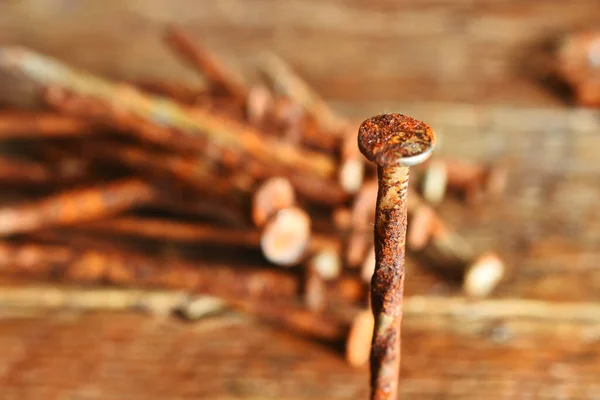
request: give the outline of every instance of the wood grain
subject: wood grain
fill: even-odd
[[[166,23],[178,22],[191,36],[213,50],[229,65],[250,79],[255,75],[256,55],[265,50],[274,51],[287,61],[328,100],[427,100],[503,102],[513,104],[539,103],[554,104],[560,102],[530,76],[548,43],[561,33],[599,24],[598,0],[573,0],[566,6],[552,0],[538,0],[525,3],[518,0],[458,1],[427,1],[381,2],[328,0],[324,1],[230,0],[225,2],[181,0],[170,1],[154,0],[145,2],[109,0],[100,3],[90,0],[51,2],[35,0],[29,2],[5,1],[0,6],[0,43],[21,44],[103,74],[128,78],[151,77],[179,77],[195,82],[194,73],[178,63],[161,41]]]
[[[288,334],[235,315],[220,317],[194,324],[124,313],[102,313],[83,315],[64,313],[32,316],[4,315],[0,328],[0,381],[5,399],[101,399],[112,398],[145,399],[259,399],[354,399],[367,397],[367,369],[350,369],[333,349]],[[600,371],[600,348],[597,341],[591,341],[583,335],[568,337],[558,330],[543,335],[504,335],[498,330],[475,334],[437,333],[414,326],[408,318],[403,337],[404,355],[400,391],[402,398],[437,399],[472,399],[475,394],[490,399],[555,399],[557,395],[569,399],[593,399],[599,388],[596,377]]]
[[[441,215],[479,250],[496,249],[507,262],[510,272],[492,299],[559,301],[559,310],[600,301],[600,239],[599,182],[600,112],[564,107],[564,101],[539,84],[536,70],[548,70],[543,57],[554,38],[572,30],[600,24],[600,0],[573,0],[566,4],[552,0],[457,0],[368,1],[364,0],[262,0],[194,1],[190,0],[22,1],[7,0],[0,3],[0,45],[23,45],[106,76],[131,80],[181,79],[194,85],[200,83],[196,74],[177,61],[161,40],[167,23],[177,23],[251,83],[256,77],[255,63],[263,50],[271,50],[283,58],[339,111],[358,120],[386,111],[403,112],[432,124],[442,140],[437,155],[484,161],[500,158],[510,166],[509,186],[503,197],[478,207],[466,208],[456,199],[449,199],[438,208]],[[233,314],[193,324],[129,313],[38,312],[1,308],[0,319],[0,399],[187,399],[354,399],[367,397],[368,370],[348,368],[339,351]],[[419,311],[418,295],[450,295],[459,289],[410,260],[406,293],[413,308],[407,310],[403,335],[402,398],[429,399],[595,399],[600,388],[600,325],[592,318],[583,322],[563,318],[553,321],[497,315],[493,318],[472,318],[469,307],[425,315]]]

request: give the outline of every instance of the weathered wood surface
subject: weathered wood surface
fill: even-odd
[[[89,0],[51,2],[42,0],[4,1],[0,3],[0,43],[21,44],[104,74],[129,78],[150,77],[182,77],[196,81],[195,74],[178,63],[160,40],[165,24],[177,22],[219,55],[229,64],[252,77],[258,54],[265,50],[272,50],[289,62],[327,99],[350,100],[427,100],[504,102],[514,104],[526,104],[533,101],[555,104],[559,101],[536,84],[529,75],[548,42],[565,32],[598,25],[600,17],[598,0],[573,0],[566,4],[552,0],[522,1],[518,0],[458,1],[422,0],[373,2],[365,0],[342,1],[334,0],[319,1],[239,0],[217,1],[167,0],[137,1],[108,0],[100,2]]]
[[[217,317],[194,324],[127,313],[101,313],[81,315],[74,313],[48,313],[44,315],[5,312],[0,320],[0,382],[3,400],[66,399],[292,399],[352,399],[367,398],[367,369],[350,369],[335,350],[235,315]],[[597,378],[600,373],[600,347],[597,338],[580,328],[573,330],[548,329],[545,334],[508,334],[492,326],[489,330],[471,333],[437,332],[417,326],[408,317],[403,334],[403,376],[400,387],[401,398],[436,399],[595,399],[600,388]]]
[[[500,156],[511,165],[509,185],[505,198],[468,210],[452,199],[440,206],[440,213],[480,250],[497,249],[512,271],[493,298],[594,302],[600,301],[600,211],[596,205],[600,194],[600,113],[559,107],[561,101],[536,83],[527,72],[550,39],[564,32],[600,24],[600,0],[573,0],[567,5],[553,0],[425,1],[324,1],[232,0],[226,1],[156,0],[56,1],[0,1],[0,44],[21,44],[107,76],[138,80],[156,77],[200,82],[195,73],[183,67],[160,40],[166,23],[177,22],[251,82],[255,76],[254,64],[262,50],[271,50],[284,58],[337,109],[358,119],[386,111],[402,112],[427,121],[442,135],[438,154],[484,161]],[[5,310],[0,320],[0,399],[197,399],[352,399],[367,398],[367,369],[351,370],[336,350],[236,316],[223,316],[194,324],[128,313],[78,315],[73,313],[17,314]],[[537,321],[525,318],[470,319],[467,314],[420,315],[416,295],[454,293],[457,289],[410,261],[406,293],[409,299],[403,341],[402,399],[596,399],[600,388],[600,326],[595,321]]]

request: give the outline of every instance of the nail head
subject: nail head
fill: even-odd
[[[426,160],[431,154],[435,146],[435,134],[432,128],[423,122],[402,114],[381,114],[365,120],[359,128],[358,145],[361,152],[368,160],[382,167],[411,166],[418,164]]]

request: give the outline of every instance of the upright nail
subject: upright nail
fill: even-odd
[[[378,191],[374,237],[376,257],[376,265],[371,284],[371,305],[375,321],[370,358],[371,370],[371,400],[397,399],[400,364],[400,332],[402,313],[402,302],[404,279],[404,262],[407,220],[407,195],[409,172],[409,167],[425,161],[432,153],[435,143],[435,132],[423,122],[401,114],[383,114],[371,118],[363,122],[358,131],[358,145],[361,152],[368,160],[377,164],[378,182]]]

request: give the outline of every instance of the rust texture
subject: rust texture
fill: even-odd
[[[55,113],[46,112],[42,113],[17,110],[0,111],[0,139],[7,139],[11,138],[58,137],[86,136],[93,132],[98,130],[99,126],[92,121]]]
[[[202,102],[205,98],[209,98],[208,94],[203,86],[195,87],[175,81],[157,80],[136,80],[136,81],[130,83],[149,93],[171,98],[182,104],[193,106],[199,102]]]
[[[204,193],[210,193],[214,196],[231,197],[238,195],[248,195],[257,178],[243,172],[232,174],[218,174],[218,165],[211,161],[204,158],[191,155],[182,155],[146,149],[136,146],[107,141],[105,142],[94,142],[76,147],[83,153],[90,156],[123,164],[150,177],[158,177],[174,180]],[[252,171],[251,165],[247,170]]]
[[[265,240],[264,235],[273,234],[274,230],[259,230],[240,227],[223,227],[205,223],[188,223],[159,218],[119,216],[104,219],[81,223],[67,230],[71,232],[86,232],[127,237],[151,239],[157,241],[169,241],[173,242],[220,245],[242,248],[260,248],[261,240]],[[287,211],[293,214],[299,213],[299,217],[303,224],[288,224],[289,221],[280,221],[280,229],[286,230],[286,235],[276,235],[272,240],[277,241],[276,252],[280,256],[290,257],[291,249],[300,248],[299,257],[324,253],[333,253],[337,258],[341,245],[339,240],[333,237],[322,235],[312,234],[308,238],[305,233],[306,229],[304,223],[306,217],[303,211],[292,207]],[[270,222],[278,222],[276,218],[272,218]],[[340,273],[335,273],[336,277]]]
[[[426,155],[430,152],[435,143],[435,135],[432,129],[426,124],[411,117],[399,114],[383,114],[365,121],[359,128],[360,135],[359,148],[368,160],[382,167],[389,167],[407,164],[411,158]]]
[[[51,107],[59,112],[73,117],[86,118],[101,121],[105,124],[120,131],[125,135],[131,136],[141,141],[158,145],[178,151],[203,151],[206,147],[206,143],[200,138],[195,138],[185,134],[180,130],[154,123],[150,120],[114,107],[110,103],[89,95],[79,94],[58,86],[50,86],[44,95],[44,101]]]
[[[149,257],[132,251],[112,250],[108,248],[97,249],[89,246],[78,248],[56,245],[0,243],[0,264],[2,272],[11,272],[32,277],[47,277],[65,281],[95,283],[108,282],[113,284],[152,288],[157,287],[188,290],[192,292],[224,296],[235,296],[255,298],[293,298],[298,290],[298,283],[293,274],[280,271],[241,265],[232,266],[212,263],[195,263],[171,258]]]
[[[381,167],[378,168],[379,182],[378,199],[375,223],[375,234],[374,239],[376,259],[376,266],[371,282],[371,303],[376,322],[371,354],[371,386],[373,391],[372,396],[373,400],[396,399],[400,362],[400,344],[403,290],[405,277],[404,272],[405,242],[407,219],[406,192],[409,174],[405,167],[404,175],[399,182],[398,177]]]
[[[407,223],[407,197],[409,173],[408,166],[420,162],[418,158],[431,153],[435,142],[435,134],[429,126],[422,122],[400,114],[384,114],[368,119],[360,126],[358,142],[360,150],[367,159],[377,164],[378,188],[374,235],[376,265],[371,284],[371,304],[375,322],[370,359],[371,367],[371,399],[376,400],[397,399],[401,352],[400,348],[401,336],[402,302],[405,275],[404,264]]]
[[[92,284],[109,283],[120,286],[144,288],[162,288],[184,290],[189,292],[219,296],[233,301],[237,299],[243,303],[249,300],[270,300],[284,299],[294,302],[300,293],[301,281],[297,275],[289,271],[268,269],[261,265],[253,265],[236,262],[228,264],[201,261],[169,256],[149,256],[133,250],[118,248],[111,242],[77,236],[66,236],[63,241],[69,245],[32,243],[24,244],[0,242],[0,276],[20,276],[35,280],[46,279],[56,282],[68,282]],[[364,286],[352,276],[327,283],[327,300],[337,304],[358,303],[364,298]],[[310,327],[310,322],[306,322],[307,328],[317,332],[339,332],[343,329],[325,323],[326,327]],[[299,312],[291,320],[311,321],[307,313]],[[39,238],[61,239],[59,231],[48,235],[40,233]],[[323,333],[322,337],[334,337]],[[266,310],[267,315],[274,313]],[[265,303],[264,307],[271,308]]]
[[[78,225],[81,230],[113,235],[142,237],[150,239],[212,244],[223,244],[233,246],[241,246],[258,247],[260,243],[260,232],[256,231],[221,227],[209,224],[196,224],[180,222],[166,219],[130,217],[125,216],[89,222]]]
[[[263,160],[248,157],[242,152],[217,146],[213,143],[209,146],[204,138],[190,137],[179,130],[160,125],[128,113],[117,110],[99,99],[80,95],[55,88],[45,97],[49,104],[63,112],[77,116],[91,118],[101,118],[104,123],[132,135],[139,140],[160,145],[179,152],[188,153],[192,151],[203,153],[202,157],[187,154],[181,155],[171,155],[123,146],[117,149],[110,148],[106,151],[106,145],[86,146],[93,149],[92,153],[122,161],[136,168],[159,170],[193,186],[204,188],[211,187],[214,192],[227,192],[231,189],[247,191],[257,180],[277,175],[281,170],[266,166]],[[340,204],[348,199],[348,194],[335,183],[304,168],[293,168],[284,170],[300,196],[312,202],[326,204]],[[235,169],[236,173],[220,181],[214,179],[215,167],[221,165]],[[209,131],[218,135],[220,128],[227,130],[233,129],[226,120],[220,120]],[[281,146],[282,154],[303,158],[302,152],[288,146]],[[331,167],[332,160],[318,152],[316,166]],[[261,139],[254,137],[250,139],[252,143],[259,143]],[[234,141],[245,140],[236,137]]]
[[[0,157],[0,183],[5,184],[21,184],[25,183],[32,184],[46,184],[54,181],[52,174],[50,169],[43,165],[34,161],[12,158],[14,157]]]
[[[192,112],[187,108],[169,99],[153,97],[130,85],[117,85],[98,77],[90,78],[89,74],[77,71],[57,60],[20,48],[3,48],[1,54],[0,67],[23,74],[40,85],[57,88],[72,92],[76,95],[94,99],[97,104],[109,109],[114,113],[130,118],[138,116],[147,123],[158,120],[161,124],[157,127],[167,127],[177,133],[176,139],[188,138],[191,144],[198,138],[209,139],[219,148],[245,153],[258,161],[293,169],[304,169],[314,175],[323,178],[331,177],[335,170],[335,164],[330,156],[305,149],[300,149],[290,144],[266,138],[250,126],[241,124],[237,121],[222,115],[216,115],[197,108]],[[164,135],[164,130],[154,129],[146,136],[155,140],[168,140],[170,136]],[[39,69],[29,67],[30,65],[44,65]]]
[[[135,206],[149,202],[155,197],[155,191],[153,187],[136,178],[129,178],[113,182],[79,189],[75,189],[56,194],[43,199],[13,206],[7,206],[0,208],[0,235],[4,236],[14,234],[34,231],[45,227],[64,224],[66,225],[89,220],[119,212]]]

